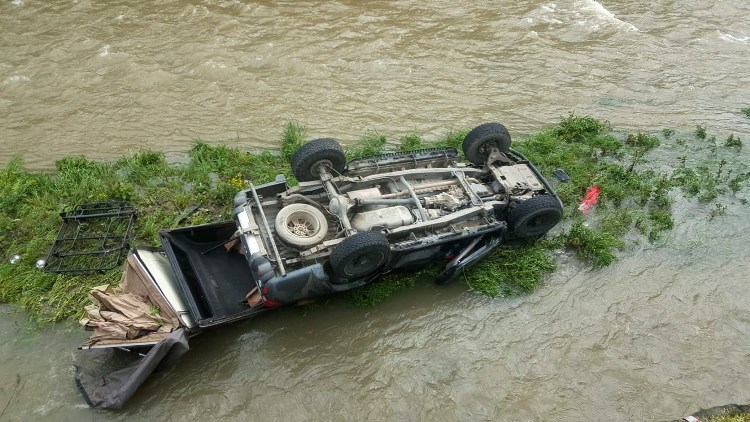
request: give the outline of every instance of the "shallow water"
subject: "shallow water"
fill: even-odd
[[[618,128],[651,131],[669,128],[690,132],[700,123],[721,139],[731,132],[750,140],[750,122],[738,110],[750,106],[750,23],[747,2],[601,2],[577,0],[507,4],[423,2],[201,2],[198,6],[175,0],[135,6],[128,2],[37,2],[17,0],[0,5],[0,162],[21,153],[32,168],[48,168],[61,156],[80,153],[95,158],[115,158],[131,148],[148,147],[177,158],[189,149],[195,137],[252,150],[271,149],[286,121],[304,122],[311,136],[333,136],[349,142],[372,128],[394,139],[414,131],[433,137],[488,120],[502,120],[516,137],[553,123],[572,111],[609,120]],[[750,380],[744,370],[750,348],[748,209],[734,198],[725,199],[726,215],[708,219],[712,206],[676,198],[676,229],[656,245],[642,243],[631,247],[614,266],[598,271],[583,268],[567,254],[559,255],[560,269],[530,296],[490,300],[467,291],[464,285],[419,287],[371,309],[352,309],[338,300],[312,310],[289,309],[198,337],[178,369],[154,376],[121,412],[88,410],[73,385],[72,366],[91,356],[74,350],[85,334],[77,330],[30,330],[24,316],[0,307],[0,419],[202,419],[207,414],[232,420],[259,419],[661,420],[682,416],[696,409],[750,399]],[[685,153],[664,147],[662,153],[672,157]]]

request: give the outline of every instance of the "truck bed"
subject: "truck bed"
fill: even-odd
[[[255,287],[248,264],[242,255],[233,250],[228,251],[223,245],[232,237],[237,228],[233,221],[160,231],[161,240],[168,258],[172,266],[187,303],[199,326],[204,327],[248,316],[253,311],[244,301],[245,295]]]

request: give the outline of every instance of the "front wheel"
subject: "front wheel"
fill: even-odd
[[[511,137],[506,127],[499,123],[485,123],[474,128],[467,134],[463,141],[462,146],[465,157],[472,163],[478,165],[484,165],[488,157],[492,147],[496,147],[501,153],[508,153],[511,143]]]
[[[390,259],[390,246],[386,237],[383,233],[375,231],[366,231],[357,233],[345,239],[334,248],[330,256],[330,263],[335,273],[341,278],[352,280],[360,279],[383,269]]]
[[[562,209],[559,201],[555,196],[549,195],[540,195],[529,199],[521,203],[511,210],[506,220],[509,228],[517,237],[524,238],[529,238],[543,235],[558,223],[562,216]]]

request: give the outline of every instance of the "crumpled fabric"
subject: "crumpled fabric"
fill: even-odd
[[[132,340],[150,332],[162,332],[167,333],[173,331],[174,326],[163,319],[159,314],[159,310],[150,303],[142,296],[131,293],[124,293],[107,285],[94,287],[89,294],[91,299],[96,303],[85,307],[85,316],[79,322],[87,328],[95,331],[88,342],[94,342],[104,339],[123,339]]]

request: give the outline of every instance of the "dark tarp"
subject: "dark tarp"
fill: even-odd
[[[157,369],[165,369],[174,365],[179,358],[190,349],[184,329],[180,328],[170,334],[163,340],[153,346],[146,356],[140,359],[135,363],[127,367],[103,376],[93,376],[83,373],[80,367],[75,366],[75,377],[77,385],[89,406],[112,409],[120,409],[150,375]]]

